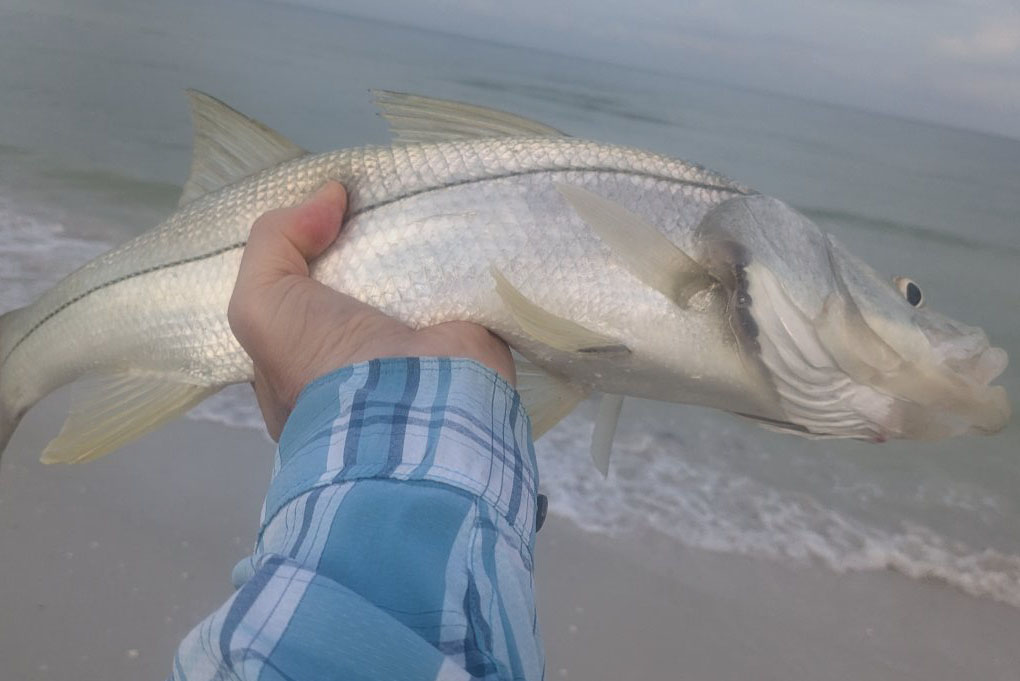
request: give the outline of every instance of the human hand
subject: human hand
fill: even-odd
[[[418,331],[351,297],[338,292],[310,278],[308,262],[322,253],[338,236],[346,207],[346,192],[340,183],[330,181],[299,205],[268,212],[255,221],[243,255],[236,284],[229,304],[228,319],[233,333],[255,363],[255,393],[271,438],[277,440],[301,390],[312,380],[342,366],[386,356],[453,356],[474,359],[498,372],[505,379],[515,385],[514,363],[505,343],[482,326],[466,322],[448,322]]]

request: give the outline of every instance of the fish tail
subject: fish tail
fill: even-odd
[[[11,384],[9,372],[5,371],[6,360],[11,351],[12,340],[10,331],[13,319],[20,310],[13,310],[0,315],[0,455],[1,457],[20,419],[22,411],[17,409],[14,404],[14,391],[15,387]]]

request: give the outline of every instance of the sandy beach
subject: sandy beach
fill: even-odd
[[[665,538],[651,535],[612,540],[583,532],[563,517],[551,516],[539,536],[536,573],[540,618],[547,648],[547,678],[600,680],[649,679],[820,681],[825,679],[946,681],[963,679],[1020,680],[1020,609],[966,595],[937,581],[915,581],[889,571],[839,574],[826,570],[684,548]],[[195,623],[231,593],[229,572],[252,542],[270,468],[271,444],[257,433],[183,419],[104,460],[78,467],[45,467],[34,460],[61,420],[67,397],[63,391],[40,404],[25,419],[6,453],[0,473],[0,603],[4,603],[0,649],[5,679],[66,679],[107,681],[165,678],[176,643]]]

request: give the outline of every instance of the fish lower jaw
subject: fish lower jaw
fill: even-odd
[[[977,407],[974,421],[967,432],[974,434],[989,435],[997,433],[1004,429],[1011,420],[1012,412],[1011,404],[1007,393],[1004,387],[996,385],[990,385],[983,389],[984,394],[979,406]]]

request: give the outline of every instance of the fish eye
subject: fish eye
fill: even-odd
[[[895,277],[894,282],[897,287],[909,304],[915,307],[919,307],[923,305],[924,301],[923,295],[919,286],[914,282],[908,278],[904,277]]]

